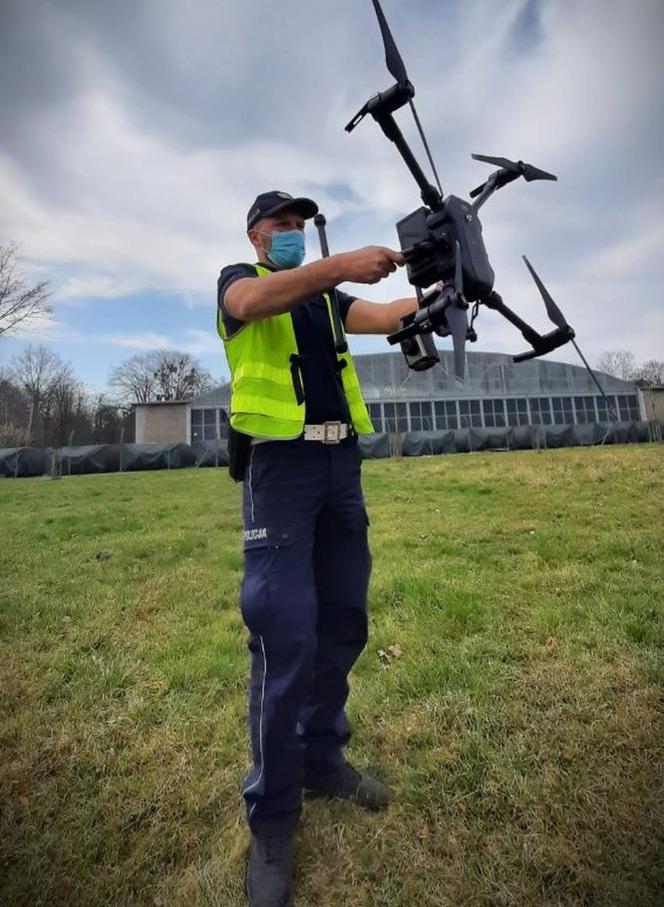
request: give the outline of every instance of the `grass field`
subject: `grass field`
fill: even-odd
[[[354,672],[349,710],[356,732],[348,755],[359,765],[374,765],[393,788],[395,801],[386,814],[368,816],[347,803],[307,802],[297,847],[297,907],[473,907],[477,905],[663,905],[664,899],[664,595],[662,590],[664,445],[366,462],[363,470],[374,562],[370,601],[371,639]],[[242,904],[243,861],[247,839],[238,787],[248,764],[244,703],[248,662],[237,597],[241,571],[239,492],[221,469],[0,482],[0,903],[4,905],[137,905],[229,907]]]

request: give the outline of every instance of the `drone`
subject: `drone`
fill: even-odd
[[[472,159],[499,167],[484,182],[470,192],[471,202],[453,195],[444,196],[433,159],[413,101],[415,92],[379,1],[372,0],[382,35],[387,69],[396,81],[394,85],[370,98],[344,129],[350,134],[369,113],[389,140],[394,143],[420,189],[423,205],[397,223],[396,227],[410,282],[417,290],[418,310],[402,318],[400,329],[386,338],[391,345],[400,344],[409,368],[420,372],[440,362],[432,334],[453,339],[455,375],[463,383],[465,368],[465,344],[478,340],[474,325],[480,305],[495,310],[517,328],[530,346],[529,350],[512,358],[518,362],[544,355],[571,341],[581,354],[574,340],[575,333],[526,257],[524,261],[543,299],[548,317],[556,328],[542,335],[510,309],[494,289],[495,276],[484,244],[478,212],[493,193],[520,177],[528,181],[557,180],[556,176],[530,164],[501,157],[473,154]],[[410,106],[436,181],[435,186],[430,183],[406,141],[393,114],[406,105]],[[434,284],[439,285],[425,294],[424,290]],[[473,307],[469,324],[468,311],[471,303]]]

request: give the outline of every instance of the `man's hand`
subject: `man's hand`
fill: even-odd
[[[347,281],[365,284],[375,284],[396,270],[397,266],[405,265],[405,260],[402,254],[386,247],[368,246],[352,252],[338,254],[334,257],[338,263],[342,275],[342,281]]]

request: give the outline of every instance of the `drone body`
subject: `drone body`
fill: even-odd
[[[396,224],[399,240],[406,259],[410,284],[423,289],[442,279],[446,284],[454,277],[456,266],[456,242],[460,249],[464,296],[468,302],[478,301],[492,291],[495,276],[488,259],[482,236],[482,226],[471,205],[456,196],[450,195],[445,198],[440,209],[433,212],[422,206]]]

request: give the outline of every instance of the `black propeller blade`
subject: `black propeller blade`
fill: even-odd
[[[544,301],[548,316],[555,325],[560,328],[568,328],[569,326],[563,314],[551,296],[525,255],[522,255],[523,259],[530,273],[533,278]]]
[[[540,179],[558,181],[556,176],[522,161],[514,162],[508,159],[501,157],[495,157],[477,154],[471,154],[473,159],[484,162],[489,163],[524,176],[527,182]]]
[[[548,316],[553,323],[558,327],[559,331],[567,331],[567,338],[573,345],[580,357],[590,377],[604,399],[611,420],[617,422],[618,416],[614,408],[607,397],[605,392],[576,341],[574,332],[567,322],[563,314],[551,296],[525,255],[522,255],[523,259],[540,292],[545,304]],[[553,332],[554,335],[560,332]]]
[[[467,313],[463,293],[463,274],[460,243],[457,241],[455,245],[455,290],[458,298],[464,305],[459,305],[454,301],[445,309],[445,317],[453,342],[455,374],[458,382],[463,382],[465,377],[465,347],[468,331]]]
[[[466,308],[454,304],[446,311],[446,316],[453,340],[455,371],[458,381],[463,382],[465,375],[465,344],[467,339],[468,325]],[[461,300],[465,303],[463,292],[463,273],[460,244],[457,240],[455,247],[455,288]]]
[[[514,169],[515,163],[503,157],[495,157],[478,154],[471,154],[471,157],[475,160],[493,164],[496,166],[507,169]]]
[[[386,64],[389,71],[399,84],[404,85],[409,82],[404,64],[389,27],[380,4],[378,0],[373,0],[373,4],[378,20],[384,44],[385,50]]]
[[[459,382],[463,382],[465,377],[465,345],[467,337],[468,327],[467,314],[466,310],[453,304],[446,309],[445,315],[453,342],[455,375]]]

